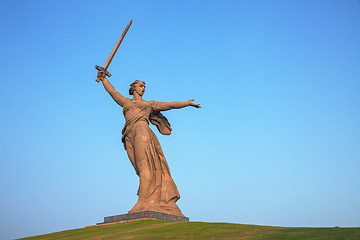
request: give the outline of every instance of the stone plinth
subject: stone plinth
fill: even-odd
[[[154,219],[170,221],[181,221],[188,222],[190,218],[185,217],[167,214],[158,212],[150,211],[141,211],[143,212],[138,212],[120,215],[111,216],[107,217],[104,217],[104,222],[102,223],[98,223],[97,225],[105,224],[109,223],[127,221],[131,220],[144,219],[144,218],[149,219]]]

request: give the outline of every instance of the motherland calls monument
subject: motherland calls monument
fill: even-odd
[[[138,201],[128,214],[106,217],[104,219],[104,223],[116,222],[136,219],[149,218],[177,221],[188,221],[189,219],[183,215],[176,203],[180,196],[177,187],[172,179],[168,165],[159,142],[156,136],[149,126],[149,122],[155,125],[161,134],[167,135],[171,134],[172,129],[167,119],[160,113],[163,111],[191,106],[196,108],[200,108],[200,104],[195,104],[192,99],[184,102],[167,102],[147,101],[142,98],[145,91],[145,81],[137,80],[130,84],[129,94],[133,96],[132,99],[128,98],[117,92],[106,76],[110,77],[111,75],[107,70],[118,48],[132,23],[132,21],[130,21],[103,67],[95,66],[98,71],[96,82],[102,82],[105,89],[111,96],[117,104],[123,108],[123,112],[126,122],[122,132],[122,141],[130,161],[139,177]]]

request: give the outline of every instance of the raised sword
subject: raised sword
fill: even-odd
[[[132,20],[130,20],[127,26],[123,32],[121,36],[113,49],[110,55],[105,63],[103,67],[101,67],[97,65],[95,65],[95,67],[98,71],[102,71],[107,75],[105,76],[111,77],[111,75],[107,70],[114,56],[127,32],[132,23]],[[100,78],[96,79],[97,82],[100,82]]]

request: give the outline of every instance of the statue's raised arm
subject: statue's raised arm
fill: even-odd
[[[100,79],[102,82],[104,87],[108,93],[109,93],[116,103],[117,103],[122,107],[123,107],[125,102],[127,98],[125,97],[115,90],[114,86],[111,84],[105,76],[105,75],[104,71],[99,71],[97,75],[98,79]]]
[[[117,92],[110,82],[107,80],[106,76],[112,77],[111,76],[111,75],[107,70],[120,45],[126,34],[132,23],[131,19],[128,24],[112,51],[108,58],[103,67],[102,67],[95,65],[95,67],[98,71],[97,77],[96,81],[98,82],[102,81],[104,86],[107,91],[118,104],[123,107],[125,102],[126,98],[122,96],[119,92]]]

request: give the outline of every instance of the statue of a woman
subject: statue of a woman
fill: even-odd
[[[129,95],[134,95],[132,99],[125,97],[115,90],[115,89],[107,79],[104,72],[99,71],[98,77],[102,82],[106,90],[116,102],[123,108],[123,112],[126,122],[122,132],[123,134],[122,139],[129,158],[139,178],[138,200],[134,207],[128,212],[131,213],[145,211],[153,211],[176,215],[183,216],[180,210],[176,204],[176,202],[180,197],[179,193],[170,173],[169,168],[160,145],[156,136],[149,126],[149,121],[157,126],[158,130],[163,134],[169,135],[171,132],[171,127],[167,120],[160,112],[175,109],[183,108],[189,106],[200,108],[200,104],[194,104],[192,99],[185,102],[166,102],[146,101],[142,99],[145,89],[145,82],[137,80],[130,85]]]

